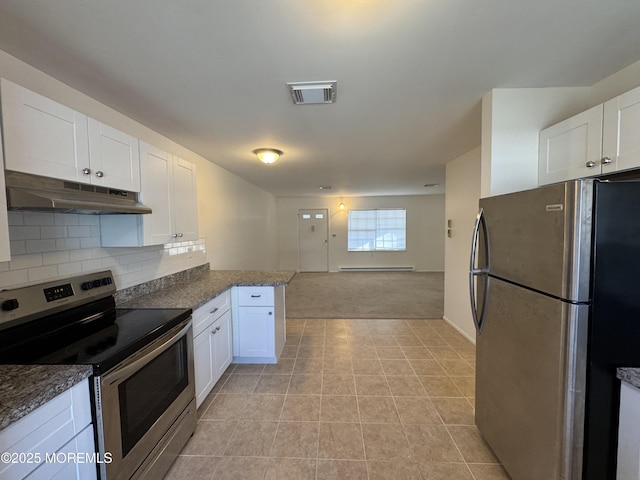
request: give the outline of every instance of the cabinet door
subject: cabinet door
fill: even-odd
[[[603,141],[603,161],[608,163],[604,163],[602,169],[604,173],[608,173],[640,167],[640,86],[605,103],[604,108]]]
[[[86,174],[90,180],[91,184],[112,188],[140,192],[140,166],[138,142],[137,138],[102,123],[90,117],[88,121],[89,137],[90,167],[90,173]]]
[[[197,215],[197,206],[195,165],[176,156],[173,167],[173,197],[174,219],[174,230],[173,234],[177,236],[176,241],[195,240],[198,238]]]
[[[232,339],[231,316],[231,312],[227,310],[214,324],[215,333],[214,338],[214,360],[213,364],[215,369],[214,376],[216,383],[231,363],[232,359]]]
[[[629,479],[640,478],[640,430],[636,427],[640,421],[640,389],[630,384],[623,381],[621,384],[619,417],[619,431],[617,465],[617,480]]]
[[[539,184],[548,184],[581,177],[601,174],[601,167],[603,106],[599,105],[541,131],[539,139]]]
[[[54,101],[3,79],[1,83],[4,148],[6,169],[72,181],[86,181],[80,177],[82,168],[89,166],[88,130],[86,116]]]
[[[0,262],[11,261],[9,231],[6,197],[3,193],[0,197]],[[3,159],[2,148],[0,148],[0,192],[5,192],[4,168]]]
[[[91,424],[54,454],[56,461],[49,462],[45,462],[25,478],[25,480],[92,480],[97,478],[96,462],[89,461],[93,452],[96,452],[93,433],[93,426]],[[79,455],[78,461],[63,461],[73,457],[70,455]],[[47,452],[50,456],[53,452]]]
[[[194,370],[195,382],[196,404],[198,408],[215,384],[213,358],[214,360],[213,351],[214,347],[213,336],[210,329],[207,329],[198,336],[194,338]]]
[[[274,357],[274,307],[239,307],[238,332],[239,337],[238,342],[240,357]]]
[[[153,213],[143,216],[144,238],[144,245],[150,245],[170,243],[172,239],[171,196],[172,192],[171,185],[171,172],[173,155],[152,145],[140,141],[141,189],[141,202],[151,208]]]

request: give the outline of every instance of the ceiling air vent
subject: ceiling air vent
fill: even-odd
[[[290,89],[293,100],[295,104],[325,104],[334,103],[336,98],[336,93],[337,81],[317,81],[315,82],[289,82],[287,84]]]

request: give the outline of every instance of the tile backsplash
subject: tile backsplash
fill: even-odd
[[[9,214],[9,231],[12,260],[8,262],[0,262],[0,288],[9,288],[53,280],[83,273],[108,269],[112,271],[118,289],[122,289],[207,263],[205,239],[145,247],[128,248],[101,248],[100,243],[100,216],[38,212],[10,212]]]

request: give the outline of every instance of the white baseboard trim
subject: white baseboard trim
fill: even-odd
[[[340,272],[377,272],[388,271],[393,272],[397,271],[401,272],[408,271],[414,271],[414,266],[387,266],[375,267],[339,267]]]
[[[476,340],[475,335],[473,338],[471,337],[457,325],[445,316],[443,316],[443,320],[444,320],[457,331],[475,345],[476,344]]]

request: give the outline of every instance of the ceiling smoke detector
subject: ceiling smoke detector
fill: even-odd
[[[315,81],[313,82],[291,82],[287,83],[291,93],[294,103],[298,105],[305,104],[326,104],[335,103],[336,97],[337,81]]]

